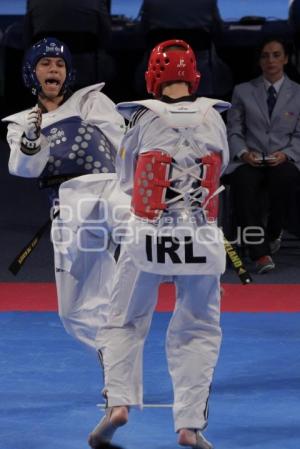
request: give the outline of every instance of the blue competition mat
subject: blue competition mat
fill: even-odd
[[[102,415],[102,410],[95,405],[101,402],[102,375],[95,354],[89,352],[66,334],[55,313],[12,313],[0,313],[1,347],[0,370],[0,449],[87,449],[86,436]],[[215,443],[215,449],[296,449],[300,447],[299,405],[300,341],[299,313],[274,313],[268,314],[224,313],[222,319],[224,337],[220,359],[216,370],[210,403],[210,419],[206,435]],[[171,410],[172,394],[164,353],[164,339],[170,313],[156,313],[145,350],[145,411],[131,410],[129,424],[116,433],[115,442],[126,449],[173,449],[177,446],[173,427]]]

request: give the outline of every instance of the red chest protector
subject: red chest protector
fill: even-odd
[[[208,192],[203,207],[205,212],[206,218],[208,222],[212,222],[216,221],[218,215],[219,203],[219,196],[217,195],[213,196],[220,184],[221,168],[222,161],[220,153],[212,153],[208,155],[203,157],[201,161],[205,168],[205,175],[201,182],[201,186],[209,191]]]
[[[193,183],[193,188],[188,193],[191,208],[197,206],[203,208],[207,221],[215,222],[218,214],[218,196],[213,196],[219,186],[219,182],[221,169],[221,157],[219,153],[211,153],[201,158],[195,159],[195,164],[189,168],[181,169],[172,158],[169,153],[163,150],[156,149],[140,154],[138,157],[135,173],[133,191],[131,205],[131,209],[135,216],[148,221],[157,221],[160,217],[164,210],[168,208],[169,204],[173,204],[185,197],[188,195],[172,187],[172,183],[176,179],[170,177],[170,171],[173,164],[179,173],[176,177],[177,180],[181,177],[189,176],[198,182]],[[168,188],[173,191],[172,200],[166,201],[166,193]]]
[[[168,205],[164,202],[167,188],[170,187],[169,174],[172,158],[167,152],[160,150],[153,150],[139,155],[135,171],[134,184],[131,206],[133,213],[138,217],[152,221],[156,221],[160,216],[162,212]]]

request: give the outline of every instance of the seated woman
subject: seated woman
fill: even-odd
[[[280,245],[281,232],[284,227],[289,207],[289,202],[299,178],[300,160],[300,85],[289,79],[284,70],[288,60],[288,53],[284,42],[276,38],[270,38],[264,42],[261,48],[259,61],[262,75],[255,79],[235,87],[232,99],[232,107],[228,112],[228,135],[231,158],[231,162],[227,173],[232,173],[230,179],[232,190],[237,224],[241,227],[244,243],[248,249],[250,258],[255,261],[257,273],[262,274],[274,269],[275,265],[271,255],[279,249]],[[261,199],[266,199],[263,205]]]

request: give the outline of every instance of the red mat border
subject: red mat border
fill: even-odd
[[[222,312],[300,312],[300,284],[262,284],[264,285],[253,284],[244,286],[240,284],[223,284],[225,292],[221,302]],[[34,311],[38,312],[57,311],[56,289],[54,283],[0,283],[0,312],[19,311]],[[159,299],[156,310],[160,312],[168,312],[174,309],[174,286],[171,284],[165,284],[160,287]]]
[[[222,312],[300,312],[300,284],[252,284],[248,285],[234,284],[223,284],[224,292],[221,303],[221,308]],[[161,285],[157,311],[167,311],[171,310],[174,303],[174,295],[175,291],[170,290],[173,288],[172,284]],[[168,302],[162,299],[168,296]]]

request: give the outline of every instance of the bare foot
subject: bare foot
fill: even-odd
[[[186,446],[195,446],[196,444],[196,433],[194,430],[186,429],[180,429],[179,433],[178,440],[179,445]]]
[[[188,446],[194,449],[213,449],[213,445],[207,440],[205,438],[200,431],[201,430],[197,430],[184,428],[180,429],[179,433],[178,440],[179,445],[184,446]]]
[[[129,414],[128,407],[126,406],[118,406],[116,407],[112,407],[112,411],[110,415],[110,423],[116,427],[119,427],[125,425],[128,421],[128,412]]]
[[[129,410],[127,406],[118,406],[106,409],[106,414],[97,425],[90,434],[88,438],[88,442],[91,448],[96,449],[101,449],[103,442],[110,442],[117,428],[126,424],[128,420],[128,416]]]

